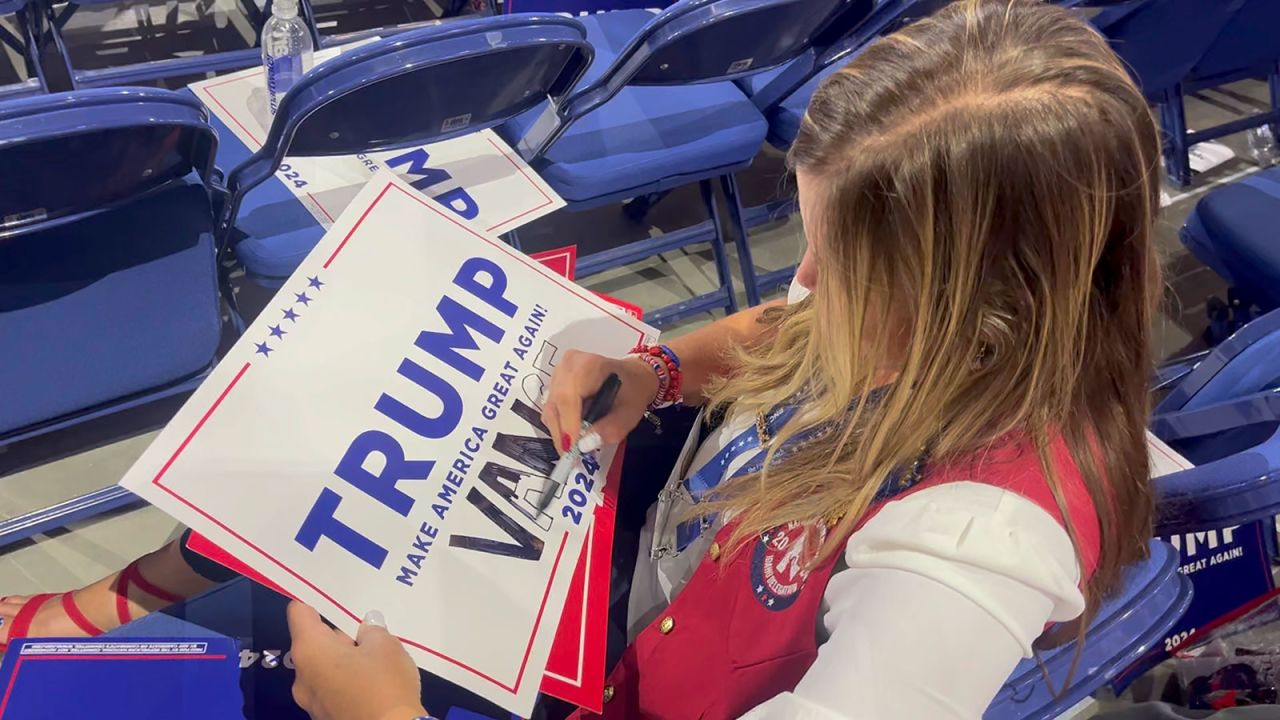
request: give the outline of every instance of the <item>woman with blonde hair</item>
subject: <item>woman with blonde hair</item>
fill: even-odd
[[[627,648],[608,676],[605,718],[978,719],[1020,659],[1029,657],[1051,623],[1082,623],[1145,551],[1152,513],[1145,439],[1150,334],[1160,281],[1152,234],[1158,199],[1159,137],[1143,98],[1103,39],[1070,12],[1035,0],[959,0],[935,15],[873,44],[817,88],[792,150],[808,247],[789,304],[747,311],[626,359],[571,353],[555,370],[543,416],[561,448],[620,441],[652,409],[678,401],[724,410],[725,422],[697,433],[647,518],[630,587]],[[320,680],[333,665],[313,622],[297,609],[298,682],[319,719],[335,698],[374,695]],[[611,372],[624,379],[615,410],[579,439],[581,405]],[[379,696],[409,698],[416,686]],[[360,658],[363,643],[342,651]]]
[[[1145,551],[1152,515],[1145,438],[1150,335],[1160,278],[1151,235],[1158,202],[1159,139],[1145,101],[1103,39],[1072,13],[1036,0],[960,0],[933,16],[872,44],[817,88],[791,152],[808,246],[790,302],[746,311],[622,360],[569,352],[555,369],[543,415],[560,449],[621,441],[649,410],[680,403],[719,410],[724,422],[697,431],[647,516],[629,589],[628,646],[609,673],[604,718],[978,719],[1019,660],[1032,654],[1052,623],[1082,623]],[[324,626],[312,610],[291,607],[298,699],[317,719],[408,720],[421,711],[416,674],[398,646],[375,627],[353,641]],[[612,413],[579,437],[582,404],[612,372],[624,381]],[[145,574],[166,586],[176,552]],[[624,486],[663,479],[629,476]]]

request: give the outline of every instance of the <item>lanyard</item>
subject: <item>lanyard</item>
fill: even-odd
[[[670,512],[674,499],[679,498],[689,505],[697,504],[723,481],[759,471],[763,468],[767,453],[759,431],[762,424],[766,428],[766,437],[776,437],[781,428],[795,415],[798,406],[793,403],[776,407],[764,416],[761,424],[755,424],[738,434],[706,463],[691,473],[682,482],[666,487],[659,495],[658,519],[651,556],[655,559],[682,552],[716,521],[714,514],[706,514],[679,524],[676,529],[674,547],[665,544]],[[919,482],[928,453],[926,449],[907,472],[896,471],[886,478],[876,495],[876,501],[885,501]],[[797,445],[813,440],[829,432],[830,427],[819,427],[798,434],[776,452],[775,457],[782,458]],[[752,451],[756,454],[728,478],[724,478],[726,470],[735,460]],[[876,403],[888,388],[878,388],[868,395],[868,402]]]
[[[727,468],[736,460],[747,453],[755,451],[755,455],[731,477],[736,477],[760,470],[767,454],[760,432],[760,425],[754,424],[737,435],[705,464],[686,477],[677,490],[686,499],[693,504],[701,502],[703,498],[723,481]],[[676,530],[676,551],[681,552],[715,522],[714,515],[705,515],[679,524]],[[795,414],[797,407],[793,403],[776,407],[764,416],[763,423],[768,437],[774,437]],[[804,438],[792,438],[793,443]]]

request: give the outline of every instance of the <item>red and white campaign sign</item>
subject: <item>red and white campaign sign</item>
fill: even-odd
[[[571,280],[576,279],[577,245],[571,245],[553,249],[530,254],[530,257],[538,261],[558,274]],[[636,319],[643,319],[643,309],[637,305],[603,293],[595,292],[596,296],[606,301]]]
[[[596,509],[586,543],[570,586],[560,624],[554,640],[542,681],[541,691],[598,713],[602,712],[607,648],[609,597],[612,566],[612,546],[616,521],[616,495],[622,463],[618,461],[611,466],[603,502]],[[616,450],[620,458],[625,451],[625,444]]]
[[[365,611],[379,609],[421,667],[524,715],[532,708],[578,557],[615,453],[584,459],[544,513],[536,505],[557,455],[539,416],[542,393],[557,358],[567,347],[620,356],[657,333],[452,214],[390,173],[377,174],[120,483],[169,513],[287,592],[314,606],[344,631],[354,633]]]
[[[616,495],[621,467],[620,461],[610,468],[603,502],[596,510],[586,544],[572,581],[559,627],[550,654],[542,685],[543,692],[596,712],[602,712],[607,649],[608,601],[612,566],[611,562],[616,510]],[[577,252],[576,244],[535,253],[529,255],[557,274],[572,280],[575,276]],[[641,310],[636,306],[600,293],[594,294],[636,319],[642,318]],[[620,455],[626,451],[624,444],[616,450]]]
[[[276,175],[323,226],[329,228],[373,174],[385,167],[408,180],[415,188],[486,231],[501,234],[521,226],[564,206],[565,202],[496,133],[484,130],[465,136],[420,147],[342,157],[287,158]],[[267,136],[272,118],[267,105],[264,71],[259,67],[191,84],[190,89],[251,151],[259,150]],[[316,52],[317,65],[358,44]]]

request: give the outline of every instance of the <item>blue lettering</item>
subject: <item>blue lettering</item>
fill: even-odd
[[[453,283],[508,317],[514,317],[518,307],[504,296],[507,285],[507,277],[497,264],[487,259],[477,257],[466,260],[454,278]],[[479,279],[482,275],[488,278],[488,284],[482,284]]]
[[[398,400],[384,393],[375,404],[375,409],[401,426],[425,438],[436,439],[447,437],[456,427],[462,415],[463,405],[459,392],[450,384],[411,360],[405,359],[400,365],[398,372],[435,396],[443,404],[440,413],[433,417],[426,416],[410,408]]]
[[[462,355],[459,350],[479,350],[479,344],[470,331],[474,330],[490,341],[500,342],[505,333],[501,328],[446,295],[437,306],[437,311],[449,329],[449,333],[429,331],[419,333],[415,345],[473,380],[479,381],[483,375],[483,369],[478,363]]]
[[[407,586],[412,587],[413,585],[413,579],[420,573],[416,570],[402,566],[400,574],[396,578],[397,581]]]
[[[380,569],[388,554],[386,550],[376,543],[335,518],[334,514],[342,499],[339,494],[325,487],[295,536],[295,541],[313,553],[321,537],[327,537],[348,552],[376,569]]]
[[[470,220],[478,216],[478,206],[474,200],[464,188],[458,187],[437,195],[432,198],[465,219]]]
[[[391,436],[381,431],[371,430],[361,434],[354,439],[335,470],[336,475],[402,516],[408,516],[415,502],[412,497],[397,488],[397,483],[402,480],[426,480],[435,464],[433,460],[410,461],[405,459],[404,452],[399,442]],[[369,458],[375,453],[383,457],[382,471],[375,474],[364,468]]]
[[[386,161],[386,167],[394,168],[404,165],[410,166],[403,173],[421,177],[410,184],[415,188],[422,191],[446,180],[451,179],[451,175],[445,170],[426,167],[430,156],[425,149],[419,148],[397,156]]]
[[[442,491],[437,496],[440,500],[446,504],[452,504],[453,498],[458,492],[454,485],[450,484],[441,484]]]

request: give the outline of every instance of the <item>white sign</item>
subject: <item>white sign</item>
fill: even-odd
[[[446,141],[415,148],[341,157],[287,158],[277,175],[324,228],[329,228],[373,174],[386,167],[407,179],[415,188],[488,232],[502,235],[562,207],[566,204],[495,132],[485,130]],[[260,149],[271,125],[263,68],[253,68],[190,85],[192,91],[252,152]],[[316,53],[316,64],[335,57],[347,46]]]
[[[581,464],[544,514],[535,507],[556,454],[538,415],[542,391],[560,352],[569,347],[617,356],[657,336],[653,330],[461,220],[390,173],[377,174],[120,484],[168,512],[325,615],[346,632],[354,632],[366,610],[380,609],[421,667],[526,716],[534,702],[569,584],[611,457]]]
[[[1147,430],[1146,435],[1152,477],[1160,477],[1192,468],[1194,465],[1158,437]]]

